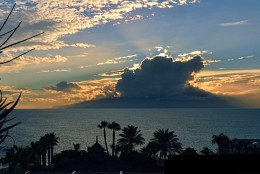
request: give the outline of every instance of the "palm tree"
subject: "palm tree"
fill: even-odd
[[[46,146],[46,149],[48,153],[48,166],[50,169],[53,159],[53,154],[54,146],[57,145],[59,137],[55,137],[57,136],[52,132],[53,133],[45,134],[42,138],[42,139],[44,142]]]
[[[113,132],[113,137],[112,152],[112,156],[116,155],[115,154],[115,131],[117,131],[121,130],[121,128],[119,124],[115,122],[110,123],[108,124],[108,128],[112,130]]]
[[[42,160],[41,162],[42,148],[42,146],[41,146],[39,141],[35,141],[37,142],[31,142],[31,145],[30,145],[34,158],[35,162],[34,160],[34,164],[36,168],[36,170],[37,168],[38,170],[41,165]]]
[[[45,135],[41,137],[39,141],[39,145],[41,150],[42,163],[44,171],[46,168],[46,155],[48,148],[48,141],[46,135]],[[48,150],[48,154],[49,156],[49,152]]]
[[[135,127],[132,125],[129,126],[122,129],[122,133],[118,135],[121,137],[118,141],[117,140],[119,146],[121,146],[124,152],[128,153],[132,153],[134,150],[134,148],[135,146],[144,144],[145,139],[142,137],[141,130],[138,130],[138,127]]]
[[[55,146],[58,144],[59,137],[56,137],[56,136],[53,132],[49,134],[49,144],[50,142],[49,146],[50,144],[51,156],[51,164],[53,162],[53,158],[54,154],[53,155],[54,147]]]
[[[166,158],[168,154],[176,154],[177,152],[179,155],[182,151],[182,145],[177,137],[178,136],[174,134],[174,131],[169,131],[168,129],[164,130],[165,129],[158,129],[160,130],[155,131],[152,139],[150,140],[153,142],[157,144],[159,153],[159,158],[162,159],[162,158]]]
[[[212,155],[215,153],[207,147],[205,147],[200,151],[202,155]]]
[[[106,127],[108,126],[108,122],[104,121],[102,121],[97,127],[101,129],[103,129],[103,133],[104,137],[105,145],[107,153],[108,155],[109,153],[107,144],[106,133]]]
[[[227,136],[222,133],[218,135],[213,135],[212,138],[212,144],[217,144],[218,146],[218,154],[227,154],[229,149],[230,140],[228,136]]]

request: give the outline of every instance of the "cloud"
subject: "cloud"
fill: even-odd
[[[197,79],[195,84],[192,84],[195,86],[204,90],[209,91],[212,93],[224,95],[228,95],[235,96],[242,95],[255,94],[259,96],[259,101],[260,99],[260,70],[223,70],[219,71],[202,71],[201,73],[197,74]]]
[[[103,77],[109,77],[118,76],[124,73],[124,72],[123,68],[122,70],[118,70],[109,72],[102,73],[98,75],[100,76]]]
[[[96,46],[92,44],[82,43],[78,43],[69,45],[67,45],[73,47],[86,48],[94,47]]]
[[[245,56],[237,58],[240,60],[247,59],[254,58],[254,56],[246,56],[244,57]]]
[[[27,67],[31,67],[29,68],[35,67],[39,65],[43,66],[45,65],[52,64],[56,63],[55,64],[63,63],[67,62],[68,58],[65,57],[60,55],[48,55],[48,57],[37,57],[26,55],[8,64],[5,64],[5,66],[2,66],[0,70],[0,73],[18,73],[23,69]],[[10,57],[15,57],[11,55],[13,54],[8,54],[4,57],[2,57],[2,61],[9,60],[10,60]]]
[[[133,98],[157,98],[178,99],[202,97],[207,96],[207,93],[201,90],[190,85],[190,81],[194,81],[194,75],[200,71],[204,66],[203,61],[205,60],[200,56],[196,56],[188,60],[184,61],[175,61],[171,58],[159,56],[152,58],[147,58],[141,63],[140,68],[135,70],[125,69],[124,73],[120,76],[123,78],[117,82],[116,88],[116,92],[120,93],[120,97]]]
[[[211,54],[213,53],[207,50],[195,50],[187,53],[179,54],[178,57],[188,57],[196,55]]]
[[[248,20],[242,20],[240,21],[233,22],[223,23],[219,24],[219,25],[224,27],[237,26],[248,25],[248,23],[249,25]]]
[[[70,69],[58,69],[54,70],[43,70],[37,73],[55,73],[66,72],[70,72]]]
[[[44,89],[57,91],[64,92],[72,92],[76,90],[80,90],[81,88],[80,86],[74,83],[69,83],[65,81],[61,81],[63,82],[60,82],[54,86],[48,87],[47,87]]]
[[[151,0],[143,1],[139,0],[127,1],[109,0],[95,1],[85,0],[75,1],[31,0],[16,0],[17,5],[15,10],[10,19],[10,25],[8,24],[7,28],[12,28],[19,20],[23,20],[23,26],[19,30],[20,34],[16,36],[17,40],[22,38],[23,36],[27,36],[44,31],[45,34],[33,40],[33,42],[28,41],[26,47],[24,44],[16,48],[20,50],[25,50],[33,47],[39,50],[58,49],[65,46],[69,46],[68,44],[61,41],[62,37],[71,35],[83,30],[97,26],[109,23],[109,22],[120,23],[120,20],[126,21],[127,20],[139,20],[143,18],[142,16],[130,13],[138,9],[167,8],[171,8],[178,5],[186,5],[199,2],[196,0],[191,1],[187,0],[165,0],[161,1],[155,0]],[[0,4],[0,11],[8,12],[13,4],[13,1],[5,1]],[[89,44],[75,43],[69,45],[78,47],[85,48],[93,47],[95,45]],[[0,13],[0,18],[6,17],[6,13]],[[16,51],[13,47],[14,52]]]
[[[138,56],[135,54],[134,55],[130,55],[126,56],[118,57],[107,60],[104,62],[100,62],[97,64],[98,66],[102,65],[113,64],[118,64],[123,63],[129,61],[133,61],[133,57],[134,58]]]
[[[236,58],[231,58],[223,60],[224,61],[229,61],[227,62],[239,60],[250,59],[255,58],[255,56],[251,55],[247,56],[243,56]]]

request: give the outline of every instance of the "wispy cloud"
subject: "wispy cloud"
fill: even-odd
[[[241,60],[246,59],[254,58],[254,56],[246,56],[244,57],[240,57],[237,59]]]
[[[134,58],[138,56],[135,54],[134,55],[130,55],[126,56],[118,57],[107,60],[104,62],[99,62],[97,65],[101,66],[100,65],[114,64],[118,64],[123,63],[129,61],[133,61],[133,57]]]
[[[216,94],[227,95],[232,95],[234,96],[238,95],[253,94],[260,94],[260,70],[222,70],[218,71],[203,71],[197,75],[197,80],[195,84],[194,85],[200,88],[211,92]],[[260,97],[259,95],[259,99],[260,101]]]
[[[65,72],[69,72],[72,70],[68,69],[58,69],[54,70],[43,70],[37,73],[58,73]]]
[[[20,58],[15,61],[11,62],[11,63],[1,67],[0,72],[1,73],[16,73],[20,72],[23,68],[30,68],[35,67],[41,65],[41,66],[53,64],[58,64],[67,62],[68,58],[65,57],[60,55],[50,55],[47,57],[36,57],[27,55],[25,56]],[[8,56],[2,59],[3,61],[5,60],[9,60]]]
[[[200,1],[196,0],[166,0],[160,1],[156,0],[140,1],[142,0],[124,1],[113,0],[95,1],[84,0],[78,1],[73,1],[33,0],[17,0],[16,12],[12,15],[10,24],[14,24],[19,20],[23,20],[23,27],[19,30],[22,34],[15,39],[20,39],[21,36],[25,36],[44,31],[46,33],[39,38],[35,38],[33,42],[27,42],[27,44],[16,48],[20,50],[29,49],[28,47],[35,47],[39,50],[58,49],[65,46],[69,46],[85,48],[93,47],[93,44],[87,44],[77,43],[69,45],[61,40],[62,37],[74,34],[78,32],[95,26],[110,23],[108,22],[120,23],[120,20],[126,21],[133,20],[139,20],[143,18],[141,15],[129,14],[133,11],[146,8],[148,9],[157,8],[171,8],[175,6],[192,4]],[[6,1],[0,4],[0,10],[8,12],[14,2]],[[1,12],[0,18],[4,18],[6,14]],[[7,26],[10,28],[13,26]]]
[[[240,21],[233,22],[223,23],[219,24],[219,25],[224,27],[235,26],[248,25],[248,23],[249,25],[248,20],[242,20]]]
[[[123,74],[124,70],[125,69],[122,69],[120,70],[108,72],[103,73],[99,74],[99,76],[104,77],[111,77],[118,76],[122,74]]]
[[[243,56],[236,58],[229,58],[222,61],[228,61],[228,62],[232,61],[236,61],[240,60],[249,59],[255,58],[255,56],[254,55],[251,55],[247,56]]]
[[[187,53],[179,54],[178,57],[188,57],[196,55],[211,54],[213,53],[207,50],[195,50]]]

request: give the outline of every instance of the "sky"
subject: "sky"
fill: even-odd
[[[2,24],[15,2],[16,7],[7,24],[1,33],[15,28],[21,20],[23,22],[8,44],[42,32],[45,33],[31,40],[5,50],[0,55],[1,62],[7,60],[33,48],[35,50],[7,64],[0,65],[0,88],[3,92],[4,97],[11,101],[16,99],[22,90],[22,96],[17,108],[49,108],[92,100],[117,97],[153,98],[179,98],[184,101],[187,96],[194,98],[208,94],[212,94],[224,98],[237,104],[241,107],[260,107],[260,36],[260,0],[220,0],[216,1],[208,0],[134,0],[130,1],[114,0],[43,0],[9,0],[0,2],[0,20]],[[0,43],[5,40],[6,36],[1,38]]]

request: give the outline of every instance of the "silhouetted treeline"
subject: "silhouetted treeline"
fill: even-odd
[[[129,125],[121,129],[121,126],[115,122],[110,123],[103,120],[98,126],[104,134],[104,145],[101,145],[98,141],[98,137],[94,144],[86,149],[81,149],[80,144],[72,143],[72,148],[53,155],[53,151],[58,142],[59,138],[53,133],[46,134],[39,139],[39,141],[33,142],[28,146],[24,147],[15,146],[6,150],[6,154],[5,158],[1,159],[1,164],[9,164],[9,171],[13,172],[18,169],[24,171],[79,171],[112,172],[124,171],[140,172],[163,171],[164,165],[164,161],[168,159],[169,155],[206,155],[229,154],[252,154],[259,153],[260,151],[257,138],[253,140],[239,139],[230,140],[228,136],[222,133],[221,134],[212,136],[212,143],[218,146],[216,153],[211,150],[207,147],[205,147],[199,152],[195,149],[191,147],[183,148],[176,134],[168,129],[159,129],[154,132],[152,138],[145,144],[145,139],[142,134],[142,132],[137,126]],[[108,127],[112,132],[112,143],[110,147],[107,143],[106,133]],[[118,138],[116,141],[115,131],[120,131]],[[111,149],[113,153],[109,153]]]

